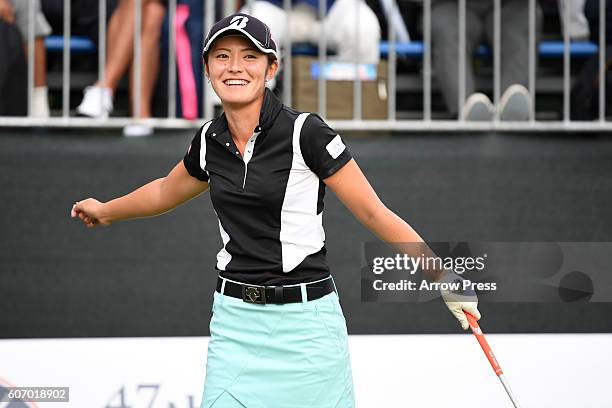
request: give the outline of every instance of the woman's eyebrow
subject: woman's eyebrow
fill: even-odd
[[[251,47],[247,47],[240,50],[241,51],[243,52],[248,51],[253,52],[257,52],[257,50],[255,48]],[[231,52],[230,48],[220,47],[215,49],[214,48],[213,52],[221,51],[221,50],[229,52]]]

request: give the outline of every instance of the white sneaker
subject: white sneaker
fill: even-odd
[[[501,97],[499,105],[499,119],[503,121],[526,121],[530,119],[532,102],[531,97],[527,89],[523,85],[515,84],[508,87]]]
[[[494,107],[490,99],[484,93],[474,93],[468,97],[464,105],[462,119],[468,121],[488,121],[492,120],[495,112]]]
[[[33,89],[32,116],[38,118],[49,118],[50,114],[48,98],[48,88],[45,86],[41,87],[36,87]]]
[[[85,89],[83,99],[81,103],[77,108],[77,113],[86,116],[97,118],[107,118],[113,109],[112,91],[111,89],[97,86],[90,86]]]
[[[123,135],[126,137],[144,137],[151,136],[154,130],[153,127],[145,124],[131,124],[123,127]]]

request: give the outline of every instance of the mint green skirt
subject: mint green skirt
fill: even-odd
[[[210,331],[203,398],[201,408],[351,408],[355,406],[346,324],[337,294],[333,292],[323,297],[309,302],[265,305],[247,303],[239,299],[223,295],[215,291]]]

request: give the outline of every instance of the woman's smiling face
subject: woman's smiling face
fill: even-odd
[[[278,68],[278,64],[275,60],[268,68],[268,56],[257,49],[247,38],[237,35],[230,35],[215,41],[208,55],[206,66],[206,72],[212,86],[224,105],[248,105],[263,95],[266,79],[272,78]]]

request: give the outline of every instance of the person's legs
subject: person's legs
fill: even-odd
[[[92,86],[85,89],[83,100],[77,108],[77,112],[82,115],[99,118],[106,118],[113,109],[113,95],[132,58],[133,48],[134,16],[134,0],[121,0],[112,14],[107,29],[106,54],[106,61],[104,69],[104,81],[98,81]]]
[[[44,42],[44,38],[40,37],[35,38],[34,51],[34,58],[35,62],[34,69],[34,87],[46,87],[47,84],[46,79],[46,52]]]
[[[459,110],[458,99],[459,92],[458,73],[459,58],[458,47],[459,40],[458,25],[458,6],[456,1],[449,1],[443,0],[434,2],[432,6],[432,64],[435,76],[449,112],[456,116]],[[465,77],[465,91],[466,98],[474,92],[474,84],[472,62],[472,57],[475,47],[481,37],[482,25],[478,16],[467,4],[466,11],[466,54]]]
[[[32,106],[32,112],[29,113],[36,117],[49,117],[48,90],[46,80],[46,52],[44,44],[44,37],[51,34],[51,28],[44,15],[41,11],[40,0],[33,1],[34,9],[34,21],[30,23],[34,24],[34,84]],[[28,51],[29,7],[30,3],[26,0],[14,0],[13,3],[16,21],[15,22],[21,33],[24,41],[24,51],[27,59],[29,55]]]
[[[134,0],[121,0],[115,11],[112,15],[108,25],[107,38],[107,51],[105,69],[105,83],[98,82],[94,85],[109,88],[114,92],[118,84],[125,72],[133,57],[134,25]],[[145,3],[143,0],[143,9]]]
[[[159,66],[160,51],[159,44],[161,28],[166,11],[165,6],[158,1],[154,0],[143,1],[143,10],[141,48],[143,52],[141,54],[141,74],[140,117],[145,118],[151,117],[151,103]],[[130,80],[130,84],[131,94],[133,95],[134,80]],[[133,69],[129,73],[133,76]]]
[[[509,0],[502,3],[501,18],[501,88],[502,90],[513,84],[519,84],[527,86],[528,78],[529,36],[529,9],[527,0]],[[488,44],[494,44],[493,10],[486,17],[486,33]],[[536,6],[536,23],[538,22],[540,14],[539,6]]]
[[[33,78],[34,84],[32,106],[32,110],[31,115],[37,117],[49,117],[50,115],[48,100],[48,89],[46,79],[46,51],[43,37],[36,37],[34,43],[34,76]],[[24,55],[29,56],[28,45],[26,42],[23,46],[24,51]]]
[[[80,114],[95,117],[107,117],[113,107],[112,97],[121,79],[129,68],[131,76],[131,67],[134,49],[134,0],[121,0],[111,17],[108,27],[107,36],[107,55],[105,67],[105,82],[95,82],[93,87],[86,89],[83,101],[77,110]],[[147,68],[142,75],[141,98],[144,98],[145,103],[141,103],[141,118],[150,116],[150,103],[159,62],[159,51],[158,44],[161,25],[166,9],[156,0],[142,0],[142,30],[143,36],[141,41],[143,45],[142,60],[142,66]],[[145,39],[145,32],[147,37],[152,35],[151,40]]]
[[[43,37],[36,37],[34,45],[34,85],[32,105],[32,110],[31,114],[36,117],[41,117],[46,118],[50,116],[50,112],[48,98],[48,89],[46,79],[46,51]]]
[[[528,84],[529,38],[529,9],[527,0],[510,0],[502,3],[501,18],[501,89],[504,93],[500,99],[498,110],[500,119],[505,120],[528,120],[532,102],[526,88]],[[494,41],[493,13],[491,10],[486,19],[486,30],[487,40],[492,45]],[[541,13],[539,8],[536,4],[536,27],[541,27]],[[536,43],[539,36],[536,28]]]
[[[27,95],[26,91],[27,81],[27,68],[25,56],[21,44],[22,39],[17,28],[1,19],[0,20],[0,96],[0,116],[23,116],[27,115]]]

